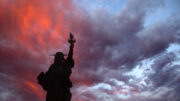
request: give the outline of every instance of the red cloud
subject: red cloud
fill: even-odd
[[[0,70],[2,74],[6,74],[10,77],[13,77],[13,80],[8,81],[12,83],[13,87],[17,88],[24,92],[25,96],[30,94],[32,98],[28,99],[29,101],[36,100],[41,100],[45,98],[45,92],[43,92],[41,87],[37,83],[36,77],[44,67],[47,70],[49,64],[47,63],[50,58],[49,55],[55,53],[59,49],[65,49],[63,45],[67,40],[69,31],[71,31],[70,26],[71,26],[70,19],[68,12],[76,12],[73,4],[71,0],[24,0],[1,0],[0,3],[0,33],[0,63],[1,67]],[[16,90],[15,93],[19,93]],[[5,81],[0,81],[1,83]]]

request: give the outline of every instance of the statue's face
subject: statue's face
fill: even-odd
[[[60,55],[55,55],[55,62],[58,63],[62,62],[66,59],[64,59],[64,55],[58,54]]]
[[[60,60],[64,59],[64,56],[62,55],[58,55],[60,56],[56,56],[54,57]]]

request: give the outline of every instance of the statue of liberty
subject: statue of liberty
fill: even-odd
[[[70,70],[74,67],[73,52],[74,44],[76,41],[73,37],[72,33],[70,33],[70,39],[67,41],[70,43],[70,47],[68,55],[66,59],[63,57],[65,56],[62,52],[58,52],[55,54],[54,55],[54,63],[50,66],[49,70],[45,73],[41,72],[39,76],[37,77],[38,81],[38,83],[42,86],[45,91],[47,91],[46,100],[47,101],[71,101],[71,97],[72,95],[70,91],[70,89],[72,86],[72,82],[70,80],[70,76],[72,72],[72,70]]]

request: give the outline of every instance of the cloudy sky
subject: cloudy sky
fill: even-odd
[[[45,101],[46,92],[42,88],[37,82],[36,78],[41,71],[47,71],[49,67],[53,62],[53,57],[49,56],[59,51],[63,51],[66,55],[68,52],[69,45],[67,41],[69,32],[73,33],[77,41],[75,45],[74,55],[75,63],[71,77],[73,83],[72,94],[72,101],[180,101],[180,15],[180,0],[1,0],[0,3],[0,101]]]

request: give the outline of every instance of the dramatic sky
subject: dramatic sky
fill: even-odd
[[[68,54],[69,44],[67,43],[69,32],[73,33],[77,41],[75,45],[74,52],[75,65],[71,78],[73,83],[72,94],[72,101],[180,101],[180,17],[180,0],[0,0],[0,101],[45,101],[46,93],[38,83],[36,78],[41,71],[46,72],[52,63],[54,58],[50,56],[58,51]]]

